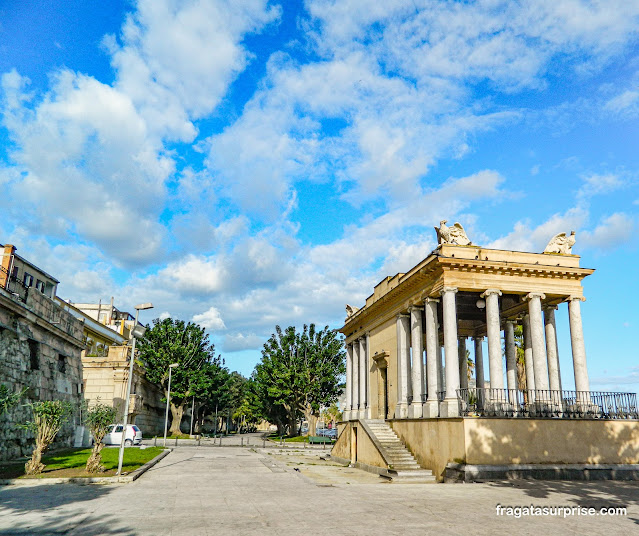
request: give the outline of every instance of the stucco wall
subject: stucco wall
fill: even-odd
[[[466,451],[466,463],[475,464],[552,463],[639,464],[639,421],[574,420],[526,419],[470,419],[464,419],[464,427]]]
[[[460,461],[465,458],[464,443],[464,430],[463,419],[428,419],[394,420],[389,424],[415,457],[421,467],[432,470],[438,480],[443,480],[446,464],[451,461]]]
[[[370,358],[369,366],[370,374],[371,414],[372,418],[386,418],[379,413],[382,404],[381,398],[382,394],[379,389],[380,381],[379,376],[380,372],[375,363],[373,357],[375,353],[388,352],[388,366],[387,370],[388,386],[388,400],[389,410],[388,415],[394,415],[395,408],[397,401],[397,379],[398,375],[397,366],[397,353],[396,322],[394,317],[371,330],[369,341],[370,346],[369,353]]]
[[[345,459],[350,460],[350,439],[352,424],[349,423],[344,425],[344,430],[339,432],[338,438],[331,450],[331,455],[334,456]]]
[[[363,427],[358,427],[357,442],[357,462],[363,463],[376,467],[387,468],[387,465],[374,444],[367,434]]]

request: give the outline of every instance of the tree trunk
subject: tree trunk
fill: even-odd
[[[297,436],[299,435],[299,431],[297,425],[296,411],[291,411],[289,414],[289,435],[292,436]]]
[[[25,471],[26,475],[31,475],[38,474],[42,472],[45,466],[41,461],[42,455],[46,447],[42,448],[44,447],[37,445],[36,446],[33,451],[31,459],[25,464]]]
[[[101,451],[104,446],[101,442],[95,442],[92,451],[86,465],[86,472],[91,473],[103,472],[107,469],[101,464]]]
[[[172,402],[171,402],[170,406],[172,418],[170,429],[169,428],[170,435],[179,435],[182,433],[180,428],[183,416],[184,410],[184,404],[176,405]]]

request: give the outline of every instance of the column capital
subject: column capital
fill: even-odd
[[[366,335],[362,335],[356,340],[360,342],[360,344],[363,343],[365,344],[366,342]]]
[[[516,319],[506,319],[505,323],[506,322],[508,324],[518,325],[518,320]]]
[[[538,298],[542,300],[546,298],[545,294],[541,292],[529,292],[523,299],[524,301],[531,300],[531,299]]]
[[[481,294],[480,297],[483,298],[495,294],[499,296],[503,295],[502,294],[501,290],[492,288],[493,289],[488,289]]]
[[[423,311],[423,307],[416,305],[412,304],[414,305],[409,306],[408,309],[408,313],[410,313],[414,310],[419,311]]]
[[[557,310],[559,306],[555,305],[544,304],[542,308],[544,311],[549,310]]]
[[[472,339],[475,341],[482,341],[484,340],[484,336],[482,335],[483,336],[476,335],[478,336],[472,336]]]
[[[458,292],[458,288],[456,287],[450,287],[446,286],[442,288],[440,292],[440,295],[443,295],[445,293],[456,293]]]
[[[568,297],[566,301],[573,301],[578,300],[584,302],[586,301],[586,298],[583,296],[578,296],[572,295]]]
[[[409,314],[405,313],[398,313],[396,316],[396,317],[398,320],[402,318],[409,318],[410,316]]]
[[[435,297],[425,297],[423,301],[425,302],[423,303],[431,303],[431,302],[435,303],[439,303],[440,301],[440,299]]]

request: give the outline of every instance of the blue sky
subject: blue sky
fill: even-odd
[[[584,284],[587,300],[582,306],[592,389],[639,391],[639,360],[636,348],[639,184],[639,4],[638,0],[504,2],[309,0],[304,2],[151,0],[72,3],[54,0],[25,3],[11,0],[0,5],[0,242],[16,244],[18,251],[60,279],[59,296],[78,302],[111,298],[122,310],[150,300],[157,307],[142,318],[170,315],[206,325],[229,366],[249,375],[276,324],[343,324],[345,302],[360,306],[379,279],[414,266],[435,247],[434,226],[442,219],[462,222],[474,244],[539,252],[554,233],[575,230],[582,266],[598,269]],[[573,386],[567,317],[563,306],[557,317],[564,386]]]

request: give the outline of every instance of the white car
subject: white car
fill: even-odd
[[[103,442],[106,445],[120,445],[122,438],[122,431],[123,427],[122,423],[117,425],[111,425],[107,433],[104,437]],[[128,446],[141,444],[142,440],[142,431],[134,424],[127,424],[125,440],[125,446]]]

